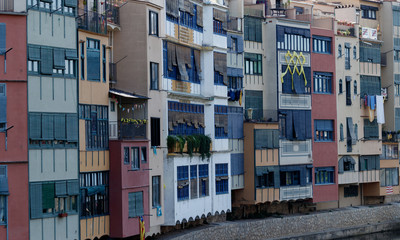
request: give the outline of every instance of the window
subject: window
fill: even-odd
[[[339,58],[342,57],[342,46],[340,43],[338,46],[338,56]]]
[[[396,84],[396,82],[394,86],[395,90],[395,96],[399,96],[400,94],[400,84]]]
[[[326,184],[331,184],[335,183],[334,176],[334,167],[328,167],[324,168],[315,168],[315,185]]]
[[[259,120],[263,118],[263,93],[262,91],[250,90],[245,90],[245,109],[246,119],[252,119]],[[249,108],[253,109],[252,113],[247,112],[247,109],[251,109]]]
[[[345,69],[347,70],[351,68],[350,61],[350,46],[345,46]]]
[[[146,163],[147,161],[147,147],[141,147],[141,161],[142,163]]]
[[[6,224],[7,222],[7,196],[5,195],[0,195],[0,224]]]
[[[142,191],[140,192],[134,192],[128,193],[128,197],[129,215],[128,213],[129,218],[143,216],[144,212],[143,205],[143,193]]]
[[[228,89],[232,89],[239,90],[243,88],[243,79],[240,77],[233,77],[229,76],[228,79]]]
[[[224,138],[228,138],[228,108],[227,106],[219,105],[215,105],[214,108],[215,131],[215,138],[219,138],[220,139]]]
[[[269,173],[265,173],[259,176],[257,176],[256,187],[257,188],[270,188],[275,186],[274,177],[274,172],[267,172]]]
[[[300,185],[300,171],[282,171],[280,174],[280,182],[281,186],[287,186],[296,185]]]
[[[215,20],[214,18],[213,25],[213,29],[214,33],[219,34],[226,35],[226,31],[223,26],[223,22],[221,21]]]
[[[178,182],[177,187],[178,201],[189,199],[189,184],[188,180],[189,180],[188,166],[178,166],[177,169],[177,178]]]
[[[261,19],[253,17],[247,16],[245,16],[244,21],[244,39],[245,41],[249,41],[262,42],[262,24]]]
[[[6,129],[7,117],[7,99],[6,88],[6,84],[4,83],[0,83],[0,132]]]
[[[376,119],[375,118],[373,122],[368,121],[370,120],[368,119],[364,119],[364,138],[367,140],[378,140],[379,138],[379,129],[378,124]]]
[[[366,155],[368,156],[363,155],[365,156],[360,156],[359,161],[359,171],[380,170],[380,156],[378,155]]]
[[[38,148],[42,147],[51,148],[76,148],[78,143],[78,121],[77,114],[51,113],[29,113],[29,146],[32,148]]]
[[[281,50],[298,51],[302,51],[309,52],[311,47],[310,38],[310,30],[308,29],[293,28],[291,27],[277,26],[277,48]],[[316,45],[317,49],[315,50],[321,49],[321,51],[323,47],[321,41],[321,47]],[[324,40],[328,40],[330,38],[324,38]],[[327,50],[325,47],[325,51]],[[328,47],[329,49],[329,46],[325,46]]]
[[[380,77],[374,76],[369,76],[361,75],[360,78],[360,96],[369,95],[381,95],[381,81]]]
[[[347,152],[351,152],[352,150],[352,145],[354,145],[356,144],[358,139],[356,137],[354,132],[354,128],[353,121],[351,117],[347,117],[346,119],[347,127],[347,132],[346,136],[347,144]]]
[[[355,79],[354,84],[354,95],[357,95],[357,82]]]
[[[100,41],[98,40],[91,39],[87,39],[87,47],[86,51],[87,57],[87,79],[89,80],[96,81],[100,81]]]
[[[160,137],[161,133],[160,126],[160,118],[153,118],[152,116],[151,121],[151,146],[160,146]]]
[[[130,162],[130,156],[129,158],[130,154],[129,147],[124,147],[124,164],[129,164]]]
[[[153,35],[158,36],[158,13],[151,11],[149,11],[149,35]]]
[[[131,148],[132,152],[132,156],[131,169],[134,170],[138,170],[140,169],[139,152],[139,148],[137,147],[133,147]]]
[[[231,37],[231,46],[230,50],[234,52],[238,52],[238,38],[235,37]]]
[[[9,195],[8,186],[7,170],[7,166],[3,166],[5,165],[1,166],[0,167],[0,225],[5,224],[7,224],[7,195]]]
[[[115,103],[116,102],[112,101],[110,103],[110,110],[111,112],[115,112]]]
[[[333,120],[314,120],[314,126],[315,132],[314,141],[319,142],[333,141],[334,139],[333,132],[334,134],[333,124]]]
[[[160,183],[161,176],[153,176],[152,179],[152,204],[153,208],[160,206],[161,206],[160,201],[161,197],[160,197],[161,195],[160,190],[161,192]]]
[[[343,164],[343,170],[346,171],[354,171],[355,164],[350,161],[344,161]]]
[[[158,90],[159,88],[159,82],[158,78],[159,74],[158,65],[159,67],[158,63],[150,62],[150,89],[153,90]]]
[[[213,27],[214,33],[219,34],[226,35],[227,14],[227,12],[221,11],[214,8],[213,11]]]
[[[216,194],[224,194],[228,193],[229,189],[228,188],[228,164],[217,164],[215,165],[216,169],[216,173],[215,171],[216,177]]]
[[[346,75],[346,106],[351,106],[352,102],[351,97],[351,77],[347,77]]]
[[[208,196],[209,194],[209,177],[208,164],[202,164],[198,166],[199,170],[199,174],[200,192],[199,190],[200,197]]]
[[[341,78],[339,81],[339,94],[342,94],[343,92],[343,82]]]
[[[190,168],[190,195],[191,199],[198,198],[198,184],[197,177],[198,179],[197,172],[197,165],[191,165]]]
[[[328,94],[332,93],[332,74],[330,73],[314,72],[314,93],[328,93]]]
[[[82,80],[86,79],[85,78],[85,43],[83,42],[81,43],[80,44],[80,61],[81,59],[80,63],[81,77]]]
[[[382,153],[380,157],[380,159],[398,159],[399,155],[398,152],[398,147],[397,145],[383,144],[382,147]]]
[[[106,75],[107,77],[106,73],[107,75],[106,68],[106,46],[104,45],[102,45],[102,69],[103,77],[102,75],[103,82],[106,82]]]
[[[252,75],[262,75],[262,55],[260,54],[249,53],[245,53],[245,57],[244,55],[245,61],[245,74]]]
[[[365,5],[360,5],[360,6],[362,13],[362,18],[371,19],[376,19],[376,11],[378,11],[378,9],[379,8]]]
[[[343,125],[341,122],[340,127],[340,141],[344,141],[344,134]]]
[[[378,44],[374,44],[368,43],[368,44],[361,42],[360,43],[360,53],[359,58],[360,56],[360,62],[369,62],[378,64],[381,63],[381,58],[380,45]]]
[[[60,0],[46,1],[32,0],[28,0],[28,6],[35,9],[39,9],[46,11],[54,11],[56,15],[57,14],[62,14],[72,16],[74,15],[76,6],[76,2],[74,1],[63,1],[64,3],[63,5],[61,0]]]
[[[108,119],[108,106],[79,104],[79,119],[85,119],[86,148],[89,150],[104,150],[108,149],[109,130],[108,127],[109,126]]]
[[[45,217],[53,217],[60,213],[66,212],[72,214],[78,214],[77,203],[77,197],[79,194],[79,182],[76,180],[67,180],[69,181],[46,182],[30,183],[30,213],[31,219],[35,219]]]
[[[398,186],[399,184],[399,175],[398,168],[382,168],[384,169],[380,169],[380,185],[381,187],[390,186]]]
[[[393,25],[396,26],[400,26],[400,9],[397,7],[393,7]]]
[[[81,216],[86,217],[105,215],[109,213],[109,171],[105,171],[101,172],[96,172],[80,173],[80,189],[81,193],[80,197],[81,205],[81,210],[80,212]]]
[[[358,186],[356,185],[351,185],[347,187],[344,187],[344,196],[345,198],[350,197],[358,197]]]
[[[187,9],[179,9],[179,14],[177,17],[176,14],[171,8],[167,7],[166,10],[166,18],[167,20],[186,27],[202,32],[203,30],[203,10],[202,6],[197,5],[193,3],[193,8]]]
[[[169,101],[168,104],[168,113],[171,117],[168,123],[169,135],[185,135],[200,134],[204,134],[204,106],[199,104],[191,104]],[[185,118],[185,121],[182,120]]]
[[[357,59],[357,50],[356,46],[353,46],[353,59]]]
[[[214,71],[214,84],[216,85],[220,85],[224,86],[225,85],[224,82],[224,76],[218,72],[216,71]]]
[[[316,53],[320,53],[331,54],[331,39],[330,37],[314,36],[313,37],[313,52]]]

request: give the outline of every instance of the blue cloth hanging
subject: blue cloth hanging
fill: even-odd
[[[375,110],[376,100],[376,96],[371,96],[371,107],[370,105],[371,109],[371,110]]]

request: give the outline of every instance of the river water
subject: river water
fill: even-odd
[[[383,240],[387,239],[396,240],[400,240],[400,231],[389,231],[387,232],[382,232],[370,234],[356,236],[354,237],[341,238],[339,239],[348,240]]]

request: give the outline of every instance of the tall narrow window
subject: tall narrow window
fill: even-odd
[[[5,130],[7,121],[7,99],[6,88],[6,84],[4,83],[0,83],[0,132],[3,130]]]
[[[357,50],[356,46],[353,46],[353,59],[357,59]]]
[[[338,56],[339,58],[342,57],[342,47],[340,43],[338,46]]]
[[[84,80],[85,78],[85,43],[83,42],[81,43],[80,44],[80,57],[81,61],[80,62],[81,76],[81,80]]]
[[[199,174],[200,192],[199,190],[200,197],[204,197],[209,195],[209,177],[208,164],[201,164],[203,165],[199,165]]]
[[[339,81],[339,94],[342,94],[343,92],[343,82],[341,78]]]
[[[140,169],[139,152],[139,148],[137,147],[132,147],[132,160],[131,164],[132,166],[132,170],[138,170]]]
[[[158,13],[151,11],[149,13],[149,35],[153,35],[158,36]]]
[[[354,95],[357,95],[357,82],[355,79],[354,84]]]
[[[159,67],[158,63],[150,62],[150,89],[153,90],[158,90],[159,88],[159,82],[158,78],[159,74]]]
[[[129,153],[129,147],[124,147],[124,164],[129,164],[130,162],[129,158],[130,160]]]
[[[143,207],[143,192],[131,192],[133,193],[128,193],[128,199],[129,215],[128,213],[129,218],[137,217],[139,216],[143,216],[144,212]]]
[[[352,102],[351,99],[351,79],[350,77],[346,77],[346,105],[349,106],[350,106]]]
[[[7,166],[0,166],[0,224],[6,224],[7,222],[7,200],[8,190],[7,171]]]
[[[217,164],[215,165],[216,173],[215,171],[216,181],[216,194],[225,194],[229,192],[228,185],[228,164]]]
[[[185,200],[189,198],[189,185],[188,181],[189,177],[189,173],[188,170],[189,166],[178,166],[177,169],[177,175],[178,185],[177,187],[178,201]]]
[[[87,39],[87,79],[89,80],[96,81],[100,81],[100,41],[98,40],[91,39]]]
[[[160,206],[160,176],[153,176],[152,179],[152,205],[153,207],[157,207]]]
[[[351,68],[350,61],[350,48],[351,47],[347,46],[345,48],[345,69],[347,69],[347,70]]]
[[[160,134],[161,136],[160,127],[160,118],[151,118],[151,146],[160,146]]]
[[[103,77],[102,75],[103,82],[106,82],[106,75],[107,77],[106,72],[107,74],[106,69],[106,46],[104,45],[102,45],[102,69]]]

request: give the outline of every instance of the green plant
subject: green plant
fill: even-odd
[[[199,139],[199,152],[201,155],[202,159],[206,158],[204,157],[210,158],[211,154],[210,155],[210,150],[211,138],[209,136],[203,135],[196,135]]]
[[[168,149],[172,151],[172,150],[175,146],[177,141],[177,137],[174,135],[169,135],[167,138],[167,145]]]
[[[186,140],[184,136],[178,136],[176,137],[179,144],[179,149],[181,154],[183,153],[184,145],[185,147]]]
[[[193,156],[193,152],[195,152],[195,144],[196,138],[192,135],[188,135],[190,136],[185,136],[185,137],[187,144],[187,152],[191,158]]]

